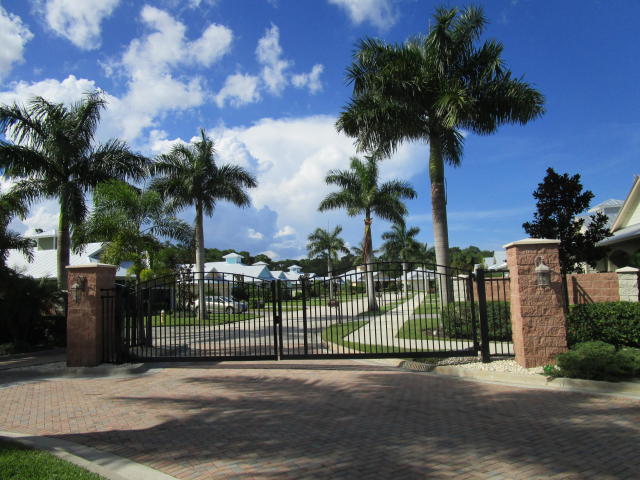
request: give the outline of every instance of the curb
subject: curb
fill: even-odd
[[[9,440],[27,447],[48,452],[57,457],[104,477],[109,480],[177,480],[176,478],[147,466],[143,465],[122,457],[73,442],[48,437],[4,431],[0,430],[0,439]]]
[[[565,378],[551,378],[541,375],[527,375],[467,369],[454,366],[437,366],[411,361],[402,361],[398,367],[413,371],[428,372],[437,375],[455,377],[467,380],[534,388],[586,393],[591,393],[626,397],[640,400],[640,382],[612,382]]]

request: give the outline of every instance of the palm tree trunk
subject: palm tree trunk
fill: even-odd
[[[196,261],[195,267],[196,271],[195,279],[198,285],[198,292],[199,318],[204,319],[206,315],[205,288],[204,281],[204,254],[205,256],[204,247],[203,216],[203,211],[201,202],[196,202],[196,208],[195,231],[195,239]]]
[[[56,247],[57,265],[57,278],[58,288],[62,290],[67,290],[67,275],[66,268],[70,262],[70,227],[67,210],[67,201],[63,193],[59,202],[60,207],[59,220],[59,224],[56,241],[57,243]]]
[[[378,309],[375,294],[375,287],[373,277],[373,272],[371,262],[372,243],[371,226],[372,220],[370,217],[370,213],[367,209],[364,222],[365,224],[365,232],[363,244],[363,256],[365,267],[366,286],[368,301],[368,311],[374,311]]]
[[[328,266],[329,288],[329,300],[332,300],[334,296],[333,273],[332,275],[332,263],[331,252],[332,251],[328,250]]]
[[[439,286],[438,290],[440,295],[441,305],[447,305],[452,297],[448,277],[449,255],[449,247],[444,176],[444,165],[439,137],[435,134],[430,137],[430,145],[429,168],[431,188],[432,213],[434,236],[434,242]]]

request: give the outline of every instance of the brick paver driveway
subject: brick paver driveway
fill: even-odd
[[[640,467],[640,402],[619,398],[515,388],[469,382],[408,372],[361,362],[298,362],[224,363],[211,366],[180,366],[133,378],[61,379],[0,388],[0,429],[46,435],[85,444],[142,462],[182,479],[390,478],[564,478],[638,478]]]

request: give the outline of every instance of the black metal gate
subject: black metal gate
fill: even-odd
[[[210,273],[186,272],[103,292],[103,330],[104,359],[108,362],[168,360],[221,360],[331,358],[426,357],[482,356],[487,362],[490,356],[512,354],[510,322],[508,307],[508,274],[501,272],[486,273],[481,270],[474,274],[432,265],[389,263],[375,263],[327,277],[303,278],[293,280],[256,278],[221,272]]]

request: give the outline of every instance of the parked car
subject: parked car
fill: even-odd
[[[223,312],[232,314],[239,313],[245,313],[248,309],[248,305],[246,302],[238,301],[230,297],[222,296],[205,296],[206,313],[216,313]],[[200,308],[199,299],[196,299],[194,303],[194,309],[198,314]]]

